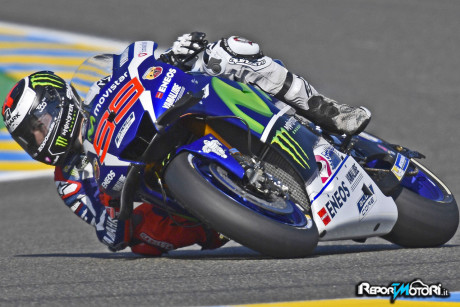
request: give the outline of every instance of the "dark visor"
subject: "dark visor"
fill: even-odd
[[[41,145],[45,145],[47,140],[52,137],[53,129],[58,124],[62,111],[61,97],[57,91],[54,89],[44,93],[43,97],[40,101],[36,98],[28,114],[20,125],[15,129],[13,137],[32,157],[36,156],[46,147]]]

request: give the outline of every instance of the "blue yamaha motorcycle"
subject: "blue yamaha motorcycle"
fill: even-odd
[[[74,87],[81,90],[81,83],[90,78],[97,80],[87,93],[82,94],[87,121],[84,147],[101,189],[121,201],[118,219],[129,219],[135,202],[149,202],[160,206],[172,216],[185,217],[199,225],[204,224],[247,247],[272,257],[303,257],[312,253],[319,241],[350,239],[363,242],[369,237],[379,236],[399,245],[409,247],[428,247],[443,245],[455,234],[459,221],[458,209],[454,197],[444,183],[416,160],[423,157],[420,153],[386,142],[380,138],[364,132],[357,136],[335,135],[322,130],[298,115],[290,107],[252,86],[205,75],[185,72],[176,67],[157,61],[154,56],[155,42],[135,42],[119,55],[101,55],[88,59],[77,71],[72,81]]]

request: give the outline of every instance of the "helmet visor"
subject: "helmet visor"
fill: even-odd
[[[15,131],[13,137],[34,159],[44,149],[48,139],[52,138],[51,134],[55,133],[54,125],[57,125],[62,113],[62,100],[56,89],[44,91],[41,101],[35,98],[28,115]]]

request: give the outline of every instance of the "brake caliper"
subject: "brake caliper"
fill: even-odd
[[[287,199],[289,194],[289,188],[278,179],[272,175],[266,172],[262,161],[256,160],[256,158],[251,158],[238,154],[233,157],[241,164],[245,171],[245,179],[246,187],[263,196],[268,199],[272,199],[281,197]]]

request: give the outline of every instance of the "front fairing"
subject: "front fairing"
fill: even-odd
[[[75,74],[71,84],[80,91],[81,95],[84,99],[84,111],[86,118],[86,124],[83,129],[84,145],[85,152],[98,174],[96,178],[100,186],[104,191],[113,196],[118,196],[124,183],[130,164],[140,164],[139,159],[149,142],[157,132],[156,122],[159,117],[170,108],[188,91],[196,92],[200,90],[200,82],[179,69],[155,59],[154,54],[157,45],[153,42],[136,42],[127,47],[125,51],[119,55],[102,55],[90,58],[82,64]],[[91,75],[92,84],[81,84],[83,79],[88,79]]]

